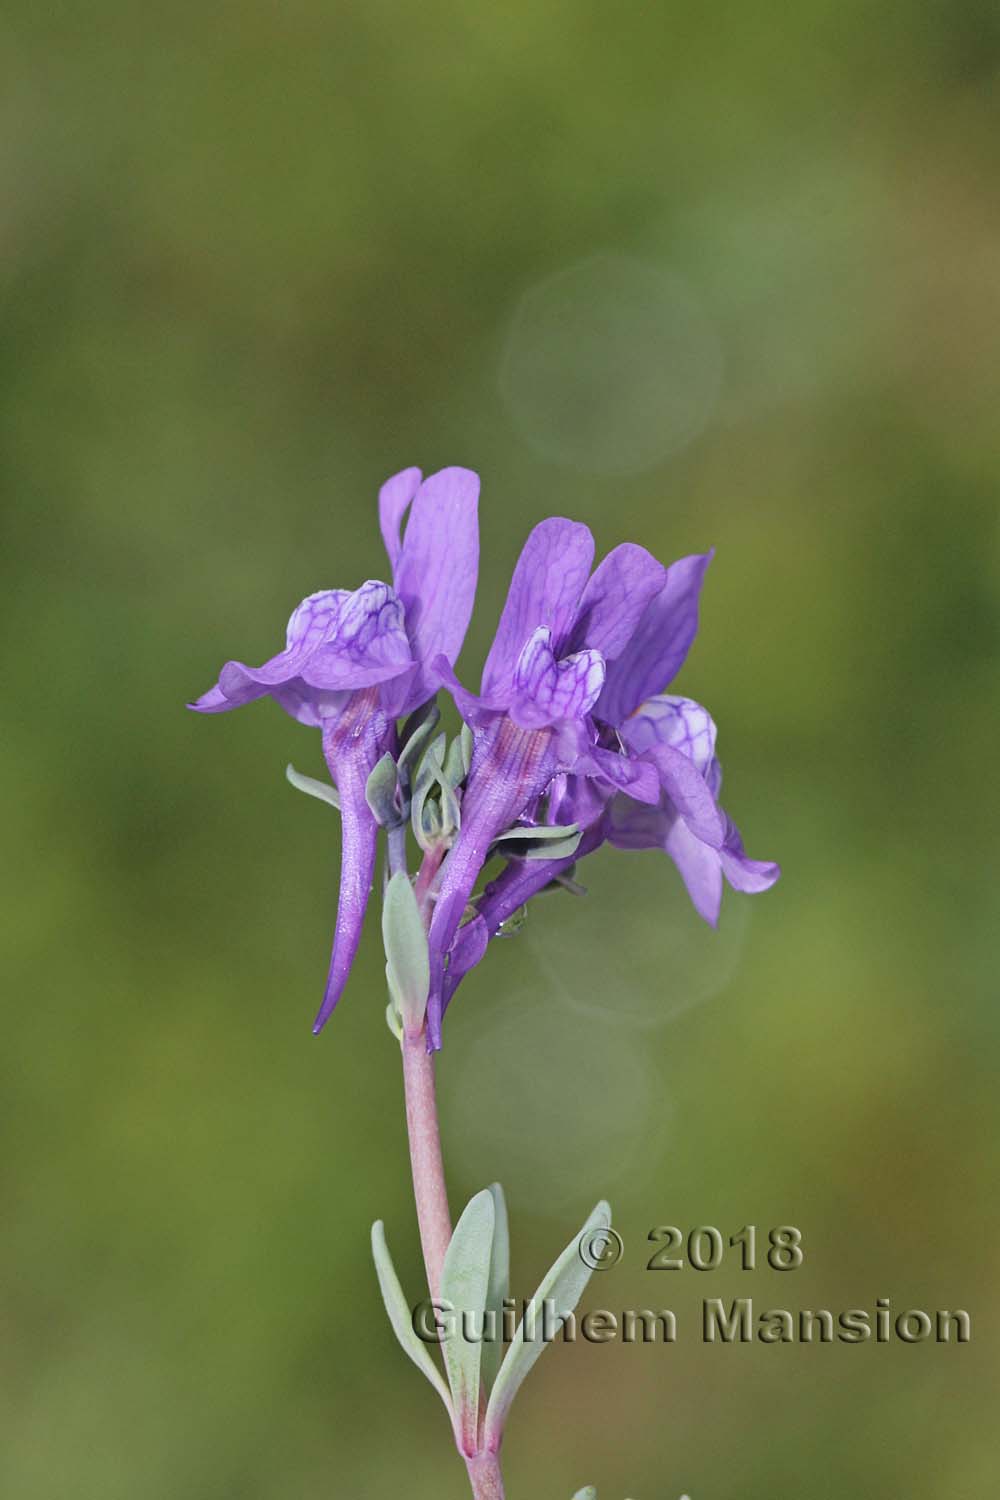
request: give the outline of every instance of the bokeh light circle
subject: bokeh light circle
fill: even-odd
[[[718,403],[723,365],[721,338],[689,281],[663,266],[620,253],[600,253],[558,271],[528,289],[514,312],[501,356],[499,382],[502,397],[521,436],[547,459],[579,471],[613,475],[644,470],[686,445],[702,431]]]
[[[545,981],[541,975],[535,993],[508,994],[501,1009],[480,1013],[470,1027],[453,1027],[447,1040],[448,1066],[440,1071],[441,1108],[448,1142],[449,1162],[469,1184],[501,1179],[511,1201],[540,1214],[559,1214],[595,1196],[595,1185],[614,1183],[620,1195],[624,1184],[646,1179],[671,1116],[660,1079],[639,1036],[615,1029],[612,1018],[581,1020],[550,1004]]]

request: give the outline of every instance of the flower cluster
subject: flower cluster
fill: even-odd
[[[461,685],[453,670],[472,611],[478,562],[478,477],[468,470],[450,467],[426,479],[414,468],[392,477],[379,492],[380,522],[393,580],[312,594],[292,613],[285,648],[259,668],[229,661],[212,689],[190,706],[204,713],[222,712],[269,694],[299,722],[318,728],[344,822],[341,885],[329,978],[314,1029],[320,1030],[340,997],[354,959],[374,874],[379,828],[387,830],[391,869],[406,869],[406,822],[410,822],[424,855],[415,889],[428,926],[429,990],[426,1014],[428,1045],[441,1047],[441,1016],[462,978],[483,956],[491,939],[534,894],[567,876],[577,861],[606,842],[621,849],[660,848],[672,858],[699,913],[711,924],[717,921],[724,880],[740,892],[762,891],[777,881],[778,865],[748,859],[737,829],[718,802],[721,783],[714,721],[699,703],[667,693],[697,632],[699,593],[711,554],[686,557],[666,568],[640,546],[622,543],[593,568],[594,542],[586,526],[558,517],[542,521],[529,536],[517,564],[477,696]],[[450,748],[434,731],[438,689],[449,691],[467,727]],[[485,866],[498,856],[503,866],[478,896],[475,891]]]

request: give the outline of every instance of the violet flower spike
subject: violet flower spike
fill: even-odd
[[[189,706],[202,713],[221,713],[269,695],[301,723],[321,729],[324,754],[339,795],[343,826],[341,878],[332,955],[325,995],[312,1030],[320,1032],[343,991],[358,946],[374,872],[378,825],[365,797],[366,779],[385,751],[398,752],[396,721],[431,698],[441,681],[439,663],[449,672],[461,648],[474,601],[478,564],[478,475],[454,466],[423,479],[420,470],[410,467],[386,481],[379,493],[380,528],[392,570],[392,584],[370,580],[354,591],[328,590],[311,595],[295,609],[288,624],[285,648],[258,668],[233,660],[224,665],[215,686]],[[400,530],[409,512],[404,536]]]

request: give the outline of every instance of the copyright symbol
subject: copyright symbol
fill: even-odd
[[[624,1251],[624,1245],[621,1235],[611,1227],[601,1227],[586,1231],[580,1238],[578,1245],[578,1252],[583,1263],[592,1270],[606,1270],[616,1265],[621,1258]]]

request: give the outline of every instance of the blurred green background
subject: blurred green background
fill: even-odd
[[[0,1490],[12,1500],[242,1500],[466,1493],[441,1409],[392,1341],[368,1259],[368,1226],[380,1215],[411,1295],[420,1287],[395,1050],[387,1031],[375,924],[340,1012],[318,1043],[308,1034],[325,973],[337,873],[337,818],[286,787],[285,761],[319,774],[317,739],[268,704],[210,722],[183,711],[227,657],[265,658],[302,595],[386,572],[373,518],[377,484],[403,465],[469,464],[482,474],[482,583],[460,670],[474,684],[521,539],[543,514],[568,513],[592,526],[600,549],[633,538],[667,559],[715,544],[699,640],[680,682],[718,718],[729,805],[754,855],[781,859],[785,878],[763,898],[728,897],[718,935],[699,927],[665,858],[608,854],[582,870],[590,904],[554,897],[467,982],[449,1016],[439,1086],[455,1204],[497,1175],[509,1189],[516,1289],[525,1295],[600,1194],[611,1198],[627,1254],[587,1294],[595,1307],[672,1306],[682,1326],[676,1347],[577,1346],[550,1350],[518,1400],[504,1448],[510,1500],[563,1500],[588,1481],[608,1500],[743,1500],[779,1496],[976,1500],[996,1490],[998,809],[996,791],[1000,252],[997,10],[981,2],[693,6],[288,4],[36,6],[13,0],[0,27],[0,458],[3,504],[5,1149]],[[970,1346],[704,1347],[697,1334],[701,1298],[742,1294],[763,1306],[968,1308]],[[652,1226],[798,1224],[807,1252],[800,1272],[646,1272]]]

